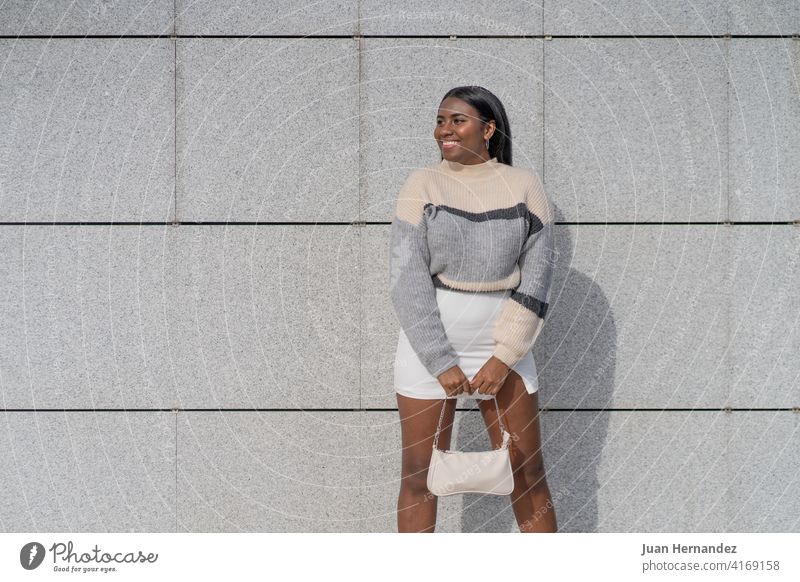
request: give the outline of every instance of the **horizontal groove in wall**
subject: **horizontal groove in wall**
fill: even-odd
[[[102,408],[92,408],[88,409],[52,408],[40,409],[10,408],[0,409],[0,411],[7,413],[18,412],[168,412],[369,412],[373,411],[378,412],[396,411],[396,408],[346,408],[180,408],[176,409],[168,408],[138,409]],[[540,412],[627,412],[631,411],[642,412],[727,412],[777,411],[800,413],[800,408],[796,407],[735,408],[721,407],[689,408],[683,407],[669,408],[630,407],[596,408],[560,408],[539,407]],[[479,408],[473,408],[476,412]]]
[[[285,225],[302,226],[315,226],[390,225],[391,222],[382,221],[348,222],[344,221],[324,222],[280,221],[228,221],[166,222],[123,222],[111,221],[109,222],[0,222],[0,226],[281,226]],[[733,221],[729,222],[721,221],[699,221],[695,222],[673,221],[656,222],[612,221],[603,222],[583,221],[575,222],[567,221],[556,221],[555,225],[597,225],[601,226],[622,225],[630,225],[634,226],[645,225],[663,226],[672,225],[682,225],[686,226],[705,225],[731,226],[742,225],[752,225],[775,226],[781,225],[794,226],[800,226],[800,221]]]
[[[730,38],[763,39],[786,39],[797,38],[799,35],[732,35],[728,34],[708,35],[655,35],[651,34],[635,35],[560,35],[542,34],[520,35],[451,35],[447,34],[435,35],[259,35],[197,35],[185,34],[178,35],[164,34],[162,35],[59,35],[55,36],[43,35],[22,35],[18,36],[0,35],[0,40],[46,39],[44,40],[75,39],[85,40],[90,39],[163,39],[179,38],[194,39],[198,38],[221,39],[339,39],[366,38],[389,39],[445,39],[456,38],[479,39],[579,39],[595,38],[600,39],[722,39]]]

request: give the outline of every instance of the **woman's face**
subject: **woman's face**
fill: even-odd
[[[471,164],[480,163],[489,159],[488,151],[485,144],[494,132],[496,122],[490,121],[485,124],[480,120],[478,111],[468,103],[456,97],[449,97],[441,103],[437,115],[434,136],[444,159],[465,164]]]

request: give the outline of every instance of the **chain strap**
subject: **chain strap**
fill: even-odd
[[[440,430],[446,406],[446,401],[454,398],[446,397],[443,401],[442,409],[434,438],[433,449],[437,448]],[[493,399],[497,410],[498,421],[501,431],[501,437],[505,431],[504,424],[503,426],[501,415],[497,401],[496,395],[491,398]]]

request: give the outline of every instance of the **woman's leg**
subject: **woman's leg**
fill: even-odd
[[[497,404],[501,411],[504,426],[511,435],[509,444],[515,485],[511,495],[512,505],[519,528],[522,533],[539,532],[557,532],[555,511],[546,479],[541,444],[538,404],[538,393],[528,394],[522,379],[517,372],[511,370],[505,383],[496,396]],[[498,447],[501,442],[500,430],[497,421],[497,411],[493,400],[480,400],[479,405],[494,447]]]
[[[441,399],[428,400],[411,398],[396,393],[401,423],[402,441],[402,476],[397,508],[398,533],[421,532],[434,533],[437,510],[437,497],[430,493],[427,487],[427,477],[432,451],[433,442],[443,403]],[[454,419],[456,399],[449,399],[446,403],[446,408],[438,443],[440,449],[449,449],[452,424]]]

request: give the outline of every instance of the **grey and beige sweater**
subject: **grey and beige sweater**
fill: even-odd
[[[554,261],[553,212],[540,180],[535,172],[501,163],[493,158],[480,164],[466,165],[446,160],[411,172],[398,195],[391,229],[390,296],[401,326],[410,344],[428,371],[436,377],[458,363],[458,356],[448,341],[436,300],[436,287],[462,291],[485,292],[512,289],[491,334],[496,343],[493,355],[511,368],[530,351],[542,327],[548,306]]]

